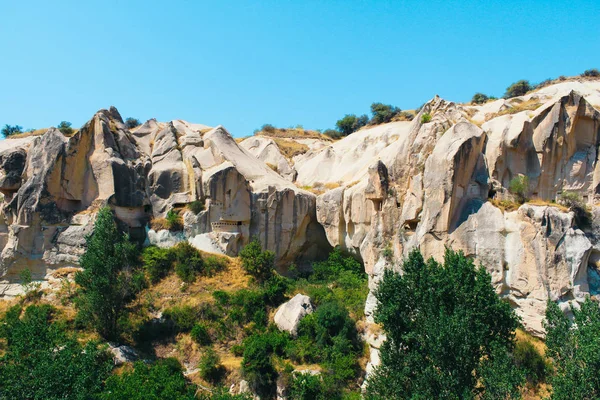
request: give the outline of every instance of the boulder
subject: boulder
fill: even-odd
[[[313,309],[310,298],[308,296],[300,294],[296,294],[293,298],[279,307],[274,317],[274,321],[278,328],[283,331],[286,331],[295,336],[301,319],[307,315],[312,313]]]

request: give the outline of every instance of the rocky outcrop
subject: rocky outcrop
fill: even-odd
[[[91,232],[96,210],[105,204],[112,208],[122,227],[134,239],[169,247],[182,240],[188,240],[202,249],[234,255],[253,236],[259,237],[265,247],[275,252],[280,264],[308,257],[313,257],[329,248],[324,232],[316,220],[315,195],[299,189],[239,146],[223,127],[211,128],[178,120],[163,124],[151,119],[131,133],[125,126],[117,110],[113,108],[101,110],[72,137],[66,137],[54,127],[32,141],[14,140],[15,147],[3,146],[0,155],[0,191],[4,196],[0,218],[0,278],[6,294],[14,294],[20,289],[17,284],[20,271],[26,267],[32,271],[35,279],[42,279],[58,268],[76,266],[85,244],[85,236]],[[179,233],[147,231],[148,220],[164,217],[170,210],[178,210],[184,216],[184,230]],[[194,201],[202,202],[206,208],[197,215],[185,210],[186,205]]]
[[[547,299],[558,300],[564,307],[597,291],[590,288],[590,281],[596,272],[598,237],[595,226],[584,231],[575,221],[572,212],[550,204],[560,199],[561,192],[577,193],[593,210],[599,197],[597,152],[600,138],[599,112],[580,94],[567,88],[550,96],[546,92],[503,101],[496,113],[532,99],[544,103],[537,109],[493,117],[491,108],[485,112],[488,120],[480,128],[468,117],[481,108],[462,106],[436,97],[427,103],[411,123],[397,123],[364,129],[296,162],[299,183],[309,184],[318,178],[311,177],[320,173],[321,182],[326,184],[339,183],[339,187],[320,195],[317,200],[317,216],[331,244],[342,246],[362,259],[374,289],[383,269],[400,265],[403,257],[413,248],[419,247],[426,256],[441,258],[446,246],[463,250],[488,268],[498,293],[509,300],[521,316],[527,329],[538,336],[544,334],[541,323]],[[509,186],[515,176],[528,176],[528,197],[546,204],[538,206],[525,204],[516,211],[504,211],[490,201],[512,201]],[[367,151],[352,153],[349,147],[360,148],[362,142],[378,149],[376,156]],[[370,319],[376,301],[371,293],[368,298],[365,313]],[[315,172],[311,159],[327,163],[326,172]],[[390,248],[394,255],[391,263],[381,257],[384,248]],[[431,122],[423,123],[421,117],[425,112],[431,116]],[[352,176],[335,175],[352,170]]]
[[[308,296],[298,293],[292,299],[280,306],[275,314],[274,321],[278,328],[283,331],[287,331],[294,336],[297,334],[298,327],[301,320],[303,318],[307,315],[312,313],[313,309],[310,298]]]
[[[563,307],[600,292],[600,207],[600,168],[597,157],[600,144],[600,112],[591,104],[600,104],[600,82],[560,82],[519,98],[497,100],[483,105],[462,105],[435,97],[425,104],[413,120],[366,127],[338,141],[285,138],[287,146],[296,140],[306,152],[287,159],[274,139],[256,135],[238,144],[225,129],[176,120],[164,123],[152,119],[130,132],[116,109],[101,110],[72,137],[67,138],[54,128],[35,138],[10,139],[0,143],[0,192],[4,195],[0,215],[0,273],[5,294],[14,294],[18,275],[23,268],[30,268],[37,280],[60,268],[76,266],[85,244],[83,237],[91,231],[97,208],[110,205],[121,225],[134,238],[167,247],[185,239],[200,249],[234,255],[254,235],[264,247],[275,252],[279,266],[320,256],[338,245],[362,259],[373,291],[386,268],[401,268],[401,260],[416,246],[427,256],[441,258],[447,245],[463,251],[488,268],[497,292],[513,304],[529,331],[542,336],[541,321],[547,299],[558,300]],[[570,211],[555,204],[564,192],[576,193],[591,208],[594,218],[590,227],[581,226]],[[528,178],[527,194],[534,202],[505,210],[503,202],[511,201],[510,182],[517,176]],[[170,210],[177,210],[183,218],[182,232],[151,231],[148,221],[165,217]],[[364,310],[371,322],[376,301],[371,292]],[[186,207],[194,201],[196,214]]]

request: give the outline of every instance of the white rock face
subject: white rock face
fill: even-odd
[[[279,307],[274,317],[274,321],[278,328],[283,331],[286,331],[295,336],[297,333],[298,326],[302,318],[314,311],[309,297],[301,294],[296,294],[293,298]]]

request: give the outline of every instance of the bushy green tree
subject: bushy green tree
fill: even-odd
[[[531,85],[528,80],[519,80],[508,87],[504,95],[504,98],[509,98],[521,96],[525,95],[528,92],[534,88]]]
[[[129,117],[125,120],[125,124],[128,129],[132,129],[140,125],[141,125],[140,119]]]
[[[268,279],[272,276],[275,265],[275,255],[272,251],[266,250],[263,251],[260,241],[255,237],[240,251],[239,255],[242,262],[242,265],[247,272],[260,282],[266,281]]]
[[[401,113],[401,109],[397,107],[391,105],[387,105],[382,103],[372,103],[371,106],[372,117],[370,122],[373,124],[380,124],[389,122],[397,115]]]
[[[585,71],[581,74],[581,76],[588,77],[600,77],[600,72],[598,69],[594,68],[595,69],[589,69]]]
[[[220,382],[224,377],[226,370],[222,364],[219,357],[216,353],[212,348],[208,347],[204,352],[202,356],[198,367],[200,371],[200,376],[205,380],[212,384],[216,384]]]
[[[111,371],[113,363],[107,352],[95,342],[90,342],[84,345],[80,344],[77,338],[67,332],[64,324],[55,322],[55,311],[50,305],[31,305],[24,312],[20,306],[12,307],[0,321],[0,336],[6,344],[0,357],[0,399],[88,399],[101,392],[103,382]]]
[[[163,399],[182,400],[190,400],[195,399],[196,386],[187,381],[183,374],[182,368],[179,362],[173,358],[167,358],[150,365],[140,362],[135,362],[133,371],[126,371],[119,375],[113,375],[108,378],[106,382],[106,387],[100,397],[103,400],[159,400]]]
[[[489,99],[490,98],[486,95],[478,92],[473,95],[471,102],[475,104],[481,104],[486,103]]]
[[[90,326],[106,339],[115,340],[119,337],[118,321],[127,301],[132,295],[132,278],[131,269],[135,265],[137,256],[137,247],[129,241],[127,236],[119,232],[110,209],[106,206],[98,212],[93,233],[86,238],[86,250],[80,260],[80,266],[84,269],[76,274],[75,281],[80,287],[75,304],[78,310],[78,320]]]
[[[293,400],[324,400],[325,396],[322,381],[319,375],[315,375],[308,373],[297,373],[293,374],[289,389],[288,399]]]
[[[357,131],[368,123],[369,120],[367,115],[363,115],[358,117],[354,114],[347,114],[341,119],[336,122],[336,126],[338,130],[343,136],[347,136],[356,131]]]
[[[161,248],[154,246],[150,246],[145,248],[144,249],[142,255],[143,264],[152,283],[156,283],[165,276],[172,270],[175,259],[175,254],[171,249]]]
[[[556,373],[549,378],[552,386],[551,400],[590,399],[600,399],[600,334],[600,309],[598,303],[588,297],[579,309],[571,308],[573,315],[573,320],[569,319],[555,302],[548,302],[545,325],[546,333],[547,356],[552,358]]]
[[[276,380],[278,375],[273,362],[273,345],[270,340],[270,335],[264,334],[257,334],[249,337],[244,341],[244,349],[242,365],[242,372],[245,378],[249,383],[253,391],[261,397],[269,398],[274,394],[276,387]]]
[[[72,125],[70,122],[66,121],[61,121],[57,128],[60,131],[65,135],[69,135],[73,134],[74,131],[72,127],[70,126]]]
[[[518,395],[517,387],[522,380],[508,354],[512,348],[518,320],[508,304],[500,300],[492,287],[490,275],[482,268],[475,268],[474,263],[460,252],[456,253],[448,249],[441,264],[432,259],[425,261],[418,250],[412,251],[402,265],[403,275],[387,270],[376,292],[378,304],[374,319],[382,326],[388,338],[381,348],[381,364],[369,378],[367,389],[367,399],[424,399],[433,398],[456,399],[470,399],[480,396],[508,399]],[[491,383],[490,376],[497,376]]]
[[[16,125],[12,126],[7,124],[2,128],[1,133],[5,138],[10,136],[13,135],[23,133],[22,127],[18,125]]]

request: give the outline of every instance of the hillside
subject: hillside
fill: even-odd
[[[321,295],[338,297],[368,348],[368,356],[355,347],[349,353],[358,368],[346,378],[342,393],[358,393],[365,377],[380,363],[380,349],[383,339],[374,320],[375,292],[386,270],[397,270],[413,249],[419,249],[425,258],[443,259],[446,248],[459,250],[488,269],[495,292],[512,306],[527,333],[542,339],[546,333],[543,323],[549,299],[565,311],[600,293],[600,189],[600,79],[588,78],[559,79],[523,96],[488,101],[483,104],[460,104],[435,96],[423,106],[412,120],[366,126],[336,141],[310,130],[268,128],[237,142],[223,126],[212,127],[180,120],[161,122],[152,119],[131,130],[126,127],[116,107],[99,111],[71,137],[53,128],[39,134],[0,141],[0,288],[7,303],[23,295],[23,271],[28,271],[44,292],[42,299],[56,305],[73,324],[73,306],[60,301],[77,267],[100,209],[110,207],[122,231],[141,246],[167,252],[189,243],[198,251],[222,257],[227,267],[184,285],[171,269],[164,278],[139,292],[129,306],[128,344],[157,358],[176,356],[194,384],[210,385],[193,371],[203,351],[191,338],[192,323],[164,337],[139,340],[139,333],[174,309],[207,324],[216,351],[227,370],[226,385],[240,385],[240,344],[255,323],[254,316],[241,317],[226,335],[218,333],[218,321],[230,312],[239,313],[244,297],[236,299],[236,294],[263,296],[267,289],[251,279],[236,257],[254,238],[273,255],[273,268],[291,280],[276,302],[262,301],[262,322],[268,330],[278,306],[298,293]],[[353,256],[360,268],[350,294],[336,276],[311,282],[310,271],[337,251]],[[319,370],[333,359],[321,360],[321,366],[311,365],[316,356],[290,358],[279,354],[278,371],[311,368]],[[230,294],[219,299],[219,290]]]

